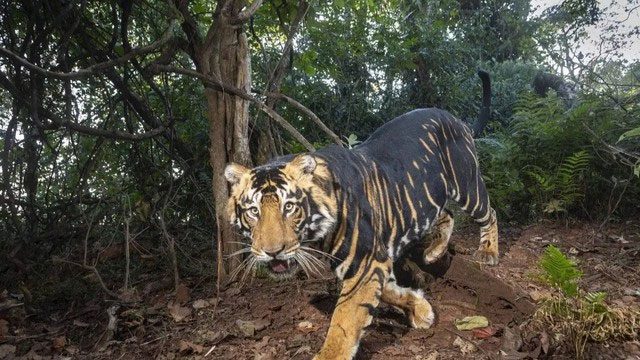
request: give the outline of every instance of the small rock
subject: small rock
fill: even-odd
[[[296,334],[286,345],[286,349],[290,349],[296,348],[302,346],[302,344],[306,342],[304,336],[300,334]]]
[[[256,331],[260,331],[268,327],[271,323],[271,319],[267,318],[266,319],[262,319],[254,321],[254,323]]]
[[[518,351],[522,347],[523,343],[521,335],[515,330],[511,328],[505,327],[504,332],[502,338],[503,338],[501,350],[509,354]]]
[[[236,325],[240,330],[244,336],[249,337],[254,336],[256,331],[256,327],[254,323],[252,321],[236,320]]]
[[[14,345],[8,344],[4,344],[0,345],[0,359],[13,359],[16,351],[16,347]]]

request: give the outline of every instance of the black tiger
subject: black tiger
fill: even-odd
[[[372,321],[371,311],[382,301],[405,309],[412,327],[429,328],[435,319],[432,307],[420,291],[398,286],[393,271],[393,265],[413,243],[432,241],[423,253],[425,263],[432,263],[444,254],[453,228],[453,219],[445,207],[448,200],[455,200],[480,226],[480,245],[476,253],[477,260],[493,265],[498,263],[498,235],[497,220],[480,173],[472,131],[462,122],[444,110],[431,108],[414,110],[398,117],[380,127],[365,142],[353,149],[329,146],[312,153],[277,158],[252,170],[236,164],[228,164],[224,174],[233,187],[227,208],[230,221],[245,235],[251,239],[251,246],[241,251],[250,253],[244,264],[251,269],[258,263],[264,263],[274,277],[289,277],[300,267],[307,272],[313,272],[320,264],[315,256],[322,252],[310,245],[321,242],[323,251],[332,259],[332,269],[343,284],[325,342],[315,359],[350,359],[355,355],[363,329]],[[487,72],[479,72],[483,85],[483,109],[473,129],[478,134],[489,118],[490,82]]]

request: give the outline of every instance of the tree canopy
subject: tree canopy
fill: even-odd
[[[585,217],[606,222],[638,214],[640,155],[640,61],[623,56],[630,41],[638,39],[638,0],[629,0],[624,6],[628,18],[608,24],[613,9],[594,1],[566,0],[541,12],[528,0],[345,0],[325,1],[303,0],[217,0],[117,1],[9,0],[0,4],[0,135],[2,176],[0,188],[1,277],[37,281],[39,268],[49,266],[52,258],[72,263],[87,271],[110,273],[105,289],[114,289],[113,280],[124,276],[125,291],[133,278],[147,271],[147,259],[178,278],[182,274],[211,272],[211,259],[232,251],[235,237],[221,215],[228,189],[222,176],[223,166],[230,161],[257,165],[274,156],[313,149],[331,143],[352,146],[388,120],[413,108],[440,107],[471,123],[480,110],[480,83],[475,74],[479,67],[488,71],[494,80],[491,124],[478,142],[482,170],[503,221],[532,221],[540,217]],[[577,45],[586,40],[591,26],[601,26],[604,35],[594,53],[579,53]],[[127,252],[126,271],[116,269],[102,260],[114,246]]]

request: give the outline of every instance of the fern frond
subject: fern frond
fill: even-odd
[[[577,281],[582,277],[582,272],[578,269],[576,264],[565,256],[557,247],[551,245],[546,248],[545,252],[541,258],[539,264],[544,272],[544,277],[551,285],[556,287],[561,290],[566,295],[572,297],[578,295],[578,288]]]
[[[581,188],[584,173],[588,168],[590,161],[590,154],[585,150],[581,150],[566,158],[559,167],[557,173],[557,179],[560,199],[566,204],[569,205],[573,204],[584,196],[584,192]]]

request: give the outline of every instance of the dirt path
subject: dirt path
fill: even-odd
[[[381,306],[375,319],[362,340],[357,359],[471,359],[497,358],[506,354],[506,358],[543,357],[539,338],[522,333],[521,329],[535,309],[535,300],[549,289],[535,280],[536,266],[540,254],[548,244],[554,244],[577,259],[585,274],[582,286],[588,290],[608,291],[610,301],[640,306],[640,227],[636,224],[621,224],[601,233],[593,226],[583,223],[567,227],[544,223],[520,229],[510,229],[502,233],[501,263],[495,267],[483,267],[469,261],[469,253],[476,247],[477,235],[473,227],[459,229],[453,236],[456,252],[445,275],[429,282],[425,290],[437,313],[437,323],[430,330],[415,330],[408,327],[403,315],[391,307]],[[56,335],[24,339],[18,344],[6,340],[4,345],[16,346],[15,354],[28,354],[32,359],[55,357],[110,359],[170,359],[183,358],[226,359],[310,359],[323,343],[335,301],[335,282],[331,280],[297,280],[282,284],[256,279],[252,284],[241,289],[233,288],[226,290],[218,300],[210,286],[190,284],[195,290],[193,294],[182,295],[182,305],[171,306],[176,294],[158,293],[145,299],[145,307],[118,309],[118,327],[111,341],[95,348],[107,322],[102,309],[94,324],[80,317],[59,325],[54,330],[65,336],[65,344],[58,347],[51,344]],[[491,329],[490,334],[455,330],[454,321],[470,315],[483,315],[489,319]],[[615,350],[611,355],[598,349],[594,358],[633,358],[640,353],[640,346],[631,343],[614,345]],[[33,324],[21,334],[37,333]],[[10,332],[18,328],[9,323]]]

